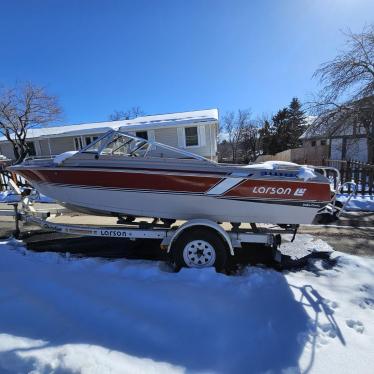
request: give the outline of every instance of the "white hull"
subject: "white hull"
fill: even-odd
[[[135,191],[72,187],[42,183],[34,185],[40,192],[58,201],[72,205],[92,211],[98,211],[106,215],[119,215],[124,216],[129,215],[137,217],[154,217],[187,220],[197,218],[203,218],[223,222],[249,222],[283,224],[308,224],[312,222],[318,211],[319,207],[308,207],[300,205],[290,205],[252,201],[222,199],[212,196],[181,193],[162,193]]]

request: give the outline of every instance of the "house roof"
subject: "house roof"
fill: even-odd
[[[330,110],[327,110],[319,116],[314,118],[308,128],[300,138],[301,140],[310,139],[315,139],[327,137],[346,135],[352,134],[350,128],[352,128],[353,121],[357,119],[357,115],[363,115],[368,114],[372,116],[374,105],[374,95],[372,95],[358,100],[347,102]]]
[[[315,117],[305,132],[301,135],[300,140],[310,140],[324,138],[328,138],[335,135],[343,135],[345,129],[341,128],[340,122],[342,125],[345,120],[343,117],[344,115],[340,113],[330,114],[330,112],[326,112],[317,117]]]
[[[319,117],[313,116],[308,116],[307,124],[308,126],[304,133],[301,135],[299,139],[304,140],[308,139],[317,138],[323,136],[325,131],[322,127],[316,125],[319,124]]]
[[[218,121],[218,109],[203,110],[165,114],[144,116],[129,120],[109,121],[77,124],[73,125],[49,126],[38,128],[33,128],[28,130],[27,139],[64,137],[69,136],[77,136],[93,134],[99,134],[104,133],[111,129],[120,129],[123,131],[156,129],[162,127],[188,126],[194,123],[210,122],[214,122]],[[4,137],[0,137],[0,142],[8,140]]]

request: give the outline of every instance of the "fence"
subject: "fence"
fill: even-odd
[[[283,161],[299,163],[304,163],[305,157],[305,149],[303,148],[292,148],[294,149],[290,149],[280,152],[279,152],[274,155],[261,155],[257,157],[256,162],[274,161]]]
[[[323,160],[323,166],[328,166],[333,167],[339,170],[341,174],[341,178],[342,182],[347,182],[354,181],[357,186],[356,194],[374,194],[374,165],[367,164],[357,161],[331,160]],[[351,192],[350,186],[346,192]]]

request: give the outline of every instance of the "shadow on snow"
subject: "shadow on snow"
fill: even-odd
[[[31,268],[24,262],[9,273],[0,273],[0,285],[10,281],[9,291],[0,292],[0,333],[49,342],[37,349],[57,347],[67,344],[90,344],[140,358],[148,358],[158,362],[165,362],[185,368],[189,371],[210,371],[222,373],[254,373],[272,371],[277,373],[289,367],[300,373],[299,359],[307,341],[311,342],[310,361],[304,372],[308,372],[313,365],[316,333],[320,315],[325,315],[343,345],[344,339],[331,311],[320,294],[310,284],[300,288],[289,284],[282,273],[262,268],[247,268],[241,276],[227,276],[208,270],[185,269],[176,274],[163,271],[155,264],[134,261],[119,269],[121,262],[102,261],[97,267],[84,266],[79,270],[80,263],[86,260],[73,260],[60,263],[45,263],[33,260]],[[17,348],[0,353],[0,364],[12,362],[24,370],[33,369],[33,362],[20,357],[19,353],[28,349]],[[153,258],[159,255],[137,252],[138,257]]]

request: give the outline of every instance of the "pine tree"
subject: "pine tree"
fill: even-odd
[[[306,128],[306,116],[301,104],[297,98],[293,98],[289,106],[278,111],[272,118],[271,124],[269,121],[265,120],[259,132],[262,149],[263,154],[274,154],[289,149],[300,147],[300,137],[304,132]]]
[[[272,154],[274,154],[282,151],[288,149],[288,145],[290,142],[290,130],[289,113],[288,108],[284,108],[278,111],[276,115],[274,115],[272,119],[273,123],[274,130],[274,134]]]
[[[268,120],[263,121],[263,126],[259,131],[259,136],[261,144],[262,152],[264,154],[272,154],[272,150],[274,147],[274,137],[273,130],[272,126]]]
[[[306,117],[305,113],[302,109],[302,106],[299,100],[295,96],[292,100],[289,106],[288,111],[289,121],[288,130],[290,134],[289,140],[287,145],[289,149],[292,148],[298,148],[301,144],[299,137],[305,132],[306,128]]]

